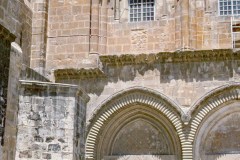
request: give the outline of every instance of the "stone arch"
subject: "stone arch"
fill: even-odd
[[[222,107],[227,106],[228,106],[228,104],[236,101],[239,100],[240,96],[240,84],[238,83],[233,83],[218,88],[210,92],[203,97],[193,105],[187,114],[192,116],[190,117],[192,117],[189,124],[188,139],[188,143],[193,146],[197,137],[197,135],[201,127],[204,122],[211,114],[215,112]],[[193,159],[193,155],[188,157],[190,158],[188,159]]]
[[[194,159],[198,160],[201,159],[215,160],[216,159],[220,160],[225,159],[240,159],[240,149],[239,145],[240,137],[240,129],[239,131],[240,125],[239,123],[240,119],[240,103],[236,101],[232,101],[229,103],[225,103],[221,105],[216,109],[210,113],[205,117],[203,121],[200,125],[198,130],[196,134],[196,137],[194,141]]]
[[[127,156],[136,155],[142,156],[153,155],[159,157],[163,155],[166,157],[173,159],[180,158],[181,152],[181,148],[180,141],[176,132],[172,124],[167,119],[154,109],[141,104],[135,104],[126,107],[116,114],[110,117],[109,121],[103,128],[100,134],[101,135],[97,142],[97,154],[95,159],[100,159],[110,157],[119,156],[123,155]]]
[[[177,133],[177,134],[182,145],[185,143],[185,139],[182,127],[181,116],[183,113],[179,106],[164,95],[153,90],[150,90],[146,88],[138,87],[133,87],[135,88],[130,88],[120,92],[112,96],[99,106],[98,109],[90,121],[91,122],[88,127],[88,130],[86,144],[86,159],[96,159],[97,153],[97,142],[100,135],[104,132],[103,129],[108,123],[111,119],[115,115],[123,110],[132,106],[143,106],[146,108],[150,108],[160,113],[170,122]]]
[[[231,84],[224,85],[212,90],[206,94],[193,104],[187,113],[187,115],[192,115],[193,118],[195,112],[196,114],[202,107],[206,107],[206,105],[209,105],[205,103],[211,103],[219,101],[218,103],[223,103],[230,100],[237,99],[238,93],[240,89],[240,83],[229,83]]]

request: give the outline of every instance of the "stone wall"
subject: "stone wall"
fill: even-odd
[[[219,16],[218,9],[218,1],[216,0],[213,1],[209,0],[204,1],[202,0],[197,0],[196,3],[196,12],[195,10],[196,15],[194,19],[196,23],[196,32],[197,46],[196,48],[200,50],[208,49],[212,48],[213,49],[227,48],[231,48],[232,43],[231,36],[231,17],[229,16]]]
[[[20,2],[15,0],[2,0],[0,3],[0,24],[2,25],[12,33],[18,37],[19,39],[20,35],[20,31],[19,33],[20,27],[21,27],[19,21],[20,11],[21,5],[20,7]]]
[[[4,133],[4,140],[0,142],[3,147],[3,153],[0,154],[1,158],[6,159],[14,159],[15,154],[16,138],[16,121],[17,113],[18,93],[18,82],[21,72],[22,64],[29,65],[30,63],[30,55],[31,23],[31,9],[26,4],[27,1],[19,0],[21,1],[11,0],[2,0],[0,3],[0,44],[1,47],[0,52],[0,95],[1,102],[1,127],[4,125],[5,129],[1,128],[1,137]],[[12,40],[16,42],[11,44]],[[23,49],[20,48],[23,47]]]
[[[222,49],[231,48],[231,34],[230,17],[218,16],[217,0],[198,0],[194,1],[186,0],[155,0],[155,20],[147,22],[128,22],[129,9],[127,1],[113,0],[82,0],[78,1],[42,0],[0,0],[0,105],[2,113],[6,112],[6,126],[4,138],[4,159],[84,159],[86,132],[86,122],[90,123],[96,112],[102,105],[110,97],[130,88],[138,87],[147,88],[163,94],[175,104],[181,108],[182,115],[187,116],[193,106],[212,91],[235,82],[240,82],[240,53]],[[209,132],[213,137],[226,136],[221,129],[217,128],[216,130]],[[83,93],[77,94],[79,85],[90,95],[90,102],[86,105],[88,97]],[[213,149],[218,140],[211,142],[209,148]],[[56,82],[67,83],[72,85],[50,83],[55,78]],[[233,124],[237,119],[226,123],[225,127]],[[180,136],[185,137],[186,126]],[[19,87],[18,79],[24,79]],[[195,121],[190,128],[194,131]],[[16,43],[10,43],[16,36]],[[205,50],[191,52],[186,50]],[[53,79],[52,70],[56,70]],[[191,159],[192,155],[183,155]],[[234,123],[235,128],[240,127]],[[20,95],[17,94],[20,87]],[[0,124],[4,125],[4,119]]]
[[[89,124],[87,129],[88,133],[86,152],[89,159],[95,159],[99,149],[102,147],[109,151],[109,156],[114,154],[112,150],[104,146],[104,143],[118,142],[113,139],[108,140],[109,134],[105,136],[102,130],[111,128],[118,133],[116,127],[120,128],[121,122],[116,125],[111,125],[110,121],[114,121],[117,116],[125,117],[131,113],[122,111],[125,105],[127,109],[137,104],[141,104],[148,103],[142,107],[149,111],[149,106],[156,105],[156,108],[164,108],[159,106],[154,98],[144,98],[152,94],[139,91],[144,95],[131,95],[127,96],[130,91],[139,87],[153,92],[163,96],[174,104],[166,107],[163,112],[169,113],[168,108],[179,106],[180,122],[176,125],[182,131],[170,132],[171,133],[177,133],[181,140],[182,148],[182,160],[191,160],[196,152],[196,148],[203,146],[201,143],[206,143],[206,147],[203,147],[204,153],[201,152],[201,157],[207,155],[209,159],[219,158],[224,159],[235,158],[239,158],[239,150],[235,142],[239,137],[238,125],[239,113],[229,114],[225,115],[229,109],[228,104],[238,102],[235,107],[239,109],[239,79],[240,75],[239,68],[240,52],[234,52],[231,50],[210,50],[206,51],[183,52],[151,54],[112,56],[107,55],[100,57],[103,67],[102,74],[93,71],[85,70],[59,70],[55,72],[57,82],[71,83],[82,86],[85,91],[89,94],[90,100],[87,107],[86,116],[87,123]],[[205,141],[198,134],[198,130],[207,133],[206,127],[211,124],[217,128],[212,127],[209,131]],[[213,121],[214,117],[207,115],[210,111],[216,114],[218,125],[214,125]],[[221,107],[225,107],[225,111],[217,114],[216,110]],[[127,147],[121,147],[115,152],[115,156]],[[211,118],[204,126],[200,124],[204,119]],[[212,149],[218,150],[210,155],[206,153]],[[119,138],[119,144],[128,142]],[[197,138],[199,143],[195,146],[193,146]],[[174,117],[172,122],[175,124],[176,120]],[[232,138],[228,137],[229,134],[233,135]],[[210,135],[214,138],[208,139]],[[106,157],[110,159],[115,157]],[[163,104],[164,100],[160,100]],[[109,106],[109,110],[105,109]],[[163,123],[167,126],[170,125]],[[227,141],[231,139],[231,142]]]
[[[30,66],[37,72],[42,75],[45,75],[46,55],[47,35],[48,6],[48,2],[45,0],[33,0],[31,1],[32,15],[33,18],[32,21],[31,47],[31,61]]]
[[[187,111],[193,104],[210,91],[221,86],[229,83],[232,81],[239,82],[239,52],[234,53],[230,50],[214,50],[212,51],[207,51],[164,53],[145,55],[108,56],[101,56],[103,67],[103,71],[102,75],[95,72],[92,73],[87,70],[84,71],[80,70],[72,71],[60,70],[55,72],[57,82],[76,84],[82,86],[85,91],[90,95],[91,99],[87,108],[87,121],[92,115],[94,110],[105,100],[112,95],[129,88],[139,86],[152,89],[164,94],[182,107],[182,109]]]
[[[231,20],[229,16],[219,16],[217,0],[211,1],[198,0],[196,1],[177,1],[155,0],[155,20],[142,22],[128,22],[129,11],[127,1],[112,0],[110,1],[105,0],[101,1],[96,0],[88,1],[83,0],[75,3],[70,2],[53,0],[48,5],[48,19],[47,30],[48,36],[47,40],[46,63],[46,69],[49,75],[53,69],[74,68],[90,68],[99,67],[98,59],[96,55],[111,55],[134,54],[144,53],[146,54],[153,53],[189,50],[227,49],[232,47],[231,36]]]
[[[8,108],[10,107],[6,107],[9,105],[9,92],[10,90],[8,86],[9,86],[9,79],[13,76],[10,71],[10,70],[15,68],[15,65],[13,61],[13,57],[16,58],[17,63],[19,59],[19,56],[21,56],[20,52],[15,49],[15,47],[11,46],[11,42],[15,40],[15,36],[8,31],[4,26],[0,25],[0,73],[0,136],[1,144],[3,145],[5,140],[2,139],[5,131],[4,128],[7,122],[6,121],[6,117],[8,114]],[[0,159],[1,159],[3,155],[2,153],[2,145],[1,147],[0,150]],[[11,64],[10,59],[12,59],[12,63]],[[15,89],[13,93],[16,93]],[[14,82],[12,85],[15,86]]]
[[[75,123],[74,141],[74,159],[72,160],[84,160],[85,156],[85,151],[86,133],[86,102],[90,101],[89,100],[89,97],[83,94],[77,100],[77,107],[75,113],[74,123]]]
[[[128,17],[129,11],[127,1],[121,1],[120,6],[120,11],[121,15],[118,20],[114,19],[114,9],[108,9],[107,51],[106,54],[129,54],[148,53],[154,53],[167,51],[186,50],[196,50],[219,49],[231,48],[231,21],[230,16],[219,16],[218,9],[218,1],[203,0],[191,1],[188,0],[184,1],[177,1],[155,0],[155,10],[156,12],[155,21],[141,22],[129,22]],[[109,8],[114,8],[114,1],[112,1],[106,6]]]
[[[23,63],[29,66],[30,65],[31,39],[32,33],[31,35],[32,29],[32,12],[27,0],[3,0],[1,1],[0,2],[0,24],[4,26],[11,33],[15,35],[16,37],[16,43],[18,43],[22,49],[24,54],[23,58]]]
[[[1,133],[1,138],[2,138],[3,132],[3,128],[5,119],[5,115],[7,104],[7,91],[8,83],[9,71],[10,53],[10,43],[9,41],[2,38],[0,40],[0,60],[0,109],[1,107],[0,115]],[[2,141],[2,139],[0,140]]]
[[[18,89],[19,85],[18,81],[20,76],[22,61],[22,51],[20,47],[17,43],[13,42],[11,45],[10,62],[8,82],[8,87],[7,92],[8,90],[7,97],[7,102],[5,126],[4,134],[3,149],[3,159],[14,159],[15,153],[17,129],[16,127],[17,123],[18,99]]]
[[[35,18],[32,14],[32,10],[27,2],[28,2],[28,0],[24,0],[24,3],[23,0],[20,4],[19,23],[21,24],[21,28],[18,31],[20,35],[16,42],[19,44],[22,49],[23,53],[24,57],[23,55],[22,63],[26,65],[26,66],[30,66],[30,59],[33,57],[32,52],[33,48],[31,47],[32,41],[32,37],[33,31],[32,27],[33,23],[32,19]],[[16,3],[18,2],[13,2]]]
[[[130,22],[128,16],[129,18],[129,10],[128,1],[120,1],[120,15],[119,20],[116,20],[114,16],[114,9],[107,9],[108,22],[107,23],[107,52],[101,52],[101,54],[129,54],[150,53],[154,53],[162,51],[175,51],[175,15],[177,4],[172,0],[168,1],[164,0],[155,0],[155,21],[135,22]],[[102,8],[114,8],[115,1],[111,0],[106,6],[102,6]]]
[[[9,72],[10,55],[11,43],[11,39],[14,39],[14,36],[9,33],[7,29],[0,25],[0,31],[1,29],[0,36],[1,34],[0,43],[0,109],[1,107],[0,116],[1,114],[0,118],[1,130],[0,128],[1,136],[2,136],[3,131],[3,127],[2,129],[4,123],[5,111],[7,104],[7,97]]]
[[[46,66],[48,70],[56,68],[66,68],[64,67],[73,68],[90,67],[95,64],[94,60],[88,58],[89,49],[90,27],[90,0],[70,1],[64,1],[52,0],[49,4],[49,14],[48,12],[49,18],[48,26],[47,53],[47,62]]]
[[[85,125],[84,115],[87,98],[81,91],[79,93],[78,87],[69,85],[27,81],[21,81],[19,100],[18,122],[17,126],[18,130],[17,138],[16,153],[15,159],[59,159],[57,160],[66,159],[70,160],[77,156],[83,157],[84,145],[84,133],[83,128]],[[75,147],[79,148],[78,154],[74,155]],[[82,127],[76,128],[78,125],[82,125]],[[75,144],[79,141],[79,144]]]

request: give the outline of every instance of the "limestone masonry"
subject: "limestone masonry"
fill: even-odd
[[[240,18],[240,0],[0,0],[0,156],[0,160],[153,160],[240,160]]]

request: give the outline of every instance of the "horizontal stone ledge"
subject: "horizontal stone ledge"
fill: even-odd
[[[56,81],[60,80],[73,79],[85,79],[92,78],[105,77],[105,75],[101,69],[99,68],[92,68],[88,69],[82,68],[78,69],[70,68],[68,69],[58,69],[54,71],[54,73]]]
[[[203,62],[209,61],[230,60],[234,60],[239,59],[240,61],[240,51],[235,52],[231,49],[216,49],[212,50],[201,50],[189,51],[163,52],[146,54],[142,53],[143,54],[132,54],[112,55],[102,55],[100,56],[100,60],[103,64],[104,65],[118,65],[137,64],[144,64],[157,63],[161,62],[162,63],[183,62],[198,62],[205,61]]]
[[[46,90],[59,93],[69,93],[73,94],[78,95],[84,98],[84,100],[88,102],[90,99],[88,95],[77,85],[68,84],[58,83],[47,82],[33,81],[23,80],[19,80],[20,84],[20,87],[23,87],[29,89],[42,90]]]
[[[68,84],[58,83],[46,82],[36,81],[20,80],[18,81],[22,84],[20,85],[27,85],[34,86],[32,85],[42,86],[46,86],[61,87],[72,88],[79,89],[79,86],[77,85]]]

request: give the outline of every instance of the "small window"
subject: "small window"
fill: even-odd
[[[130,22],[147,21],[155,20],[154,19],[154,0],[129,0],[129,8]]]
[[[235,15],[240,15],[240,0],[219,0],[219,14],[224,16]]]

